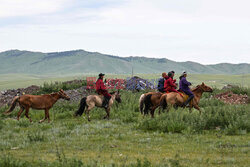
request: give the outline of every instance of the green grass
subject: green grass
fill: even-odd
[[[122,104],[115,103],[111,111],[111,116],[110,120],[103,120],[105,113],[103,109],[95,109],[90,112],[91,122],[88,122],[85,116],[79,117],[74,117],[73,114],[77,110],[78,104],[70,104],[65,101],[56,104],[50,111],[51,123],[46,123],[39,124],[38,121],[44,117],[44,111],[30,110],[30,116],[34,122],[30,123],[23,115],[20,121],[15,120],[18,108],[9,116],[0,115],[0,166],[107,166],[183,166],[187,167],[192,166],[248,166],[250,163],[250,147],[249,143],[250,139],[250,105],[230,105],[224,104],[215,99],[208,99],[212,94],[207,93],[201,100],[202,115],[196,109],[190,114],[187,109],[170,110],[170,113],[157,114],[155,119],[144,117],[139,113],[138,100],[141,93],[135,93],[122,91]],[[0,110],[1,114],[7,108],[1,108]]]
[[[61,75],[43,75],[21,74],[0,74],[0,90],[27,87],[31,85],[38,85],[40,86],[44,84],[44,82],[48,83],[52,83],[56,81],[61,82],[76,79],[84,79],[89,76],[93,77],[97,77],[98,74],[83,74]],[[220,88],[227,84],[231,84],[246,87],[250,87],[250,74],[240,75],[223,75],[201,74],[191,74],[188,76],[188,80],[194,84],[192,85],[197,85],[202,83],[203,82],[210,86]],[[162,75],[160,74],[134,74],[137,76],[147,79],[149,79],[149,81],[157,81],[157,79]],[[131,77],[131,75],[124,75],[108,74],[104,77],[109,78],[121,78],[125,79],[126,78]],[[179,78],[179,74],[176,74],[175,79],[176,77],[178,82],[179,81],[178,76]]]

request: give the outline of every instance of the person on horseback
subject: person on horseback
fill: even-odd
[[[189,104],[190,101],[194,98],[194,94],[192,92],[189,87],[191,84],[191,83],[186,80],[187,74],[187,73],[185,70],[179,78],[180,78],[179,85],[179,87],[180,91],[181,91],[188,95],[189,96],[187,100],[184,102],[183,107],[184,107],[188,104]]]
[[[165,82],[164,83],[164,92],[169,93],[169,92],[173,92],[180,93],[175,89],[177,88],[177,84],[175,83],[176,81],[177,80],[173,79],[175,73],[172,71],[170,72],[169,72],[167,77],[166,78]]]
[[[102,106],[107,109],[109,105],[109,101],[111,97],[111,96],[108,92],[106,86],[104,85],[103,78],[105,74],[101,73],[100,72],[99,77],[96,83],[96,90],[99,95],[103,95],[104,96],[104,100],[103,101]]]
[[[158,87],[157,88],[159,92],[164,93],[165,93],[164,90],[164,82],[167,77],[167,75],[164,71],[162,74],[162,76],[158,81]]]

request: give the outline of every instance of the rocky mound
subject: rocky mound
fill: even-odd
[[[230,91],[230,92],[221,93],[217,95],[215,95],[215,99],[216,98],[224,102],[224,103],[231,104],[246,104],[250,102],[250,100],[246,94],[245,95],[239,94],[234,94],[234,93]]]
[[[3,107],[1,106],[8,104],[6,105],[10,105],[13,98],[18,95],[27,94],[33,94],[39,91],[40,87],[35,85],[31,85],[33,86],[30,86],[26,88],[11,89],[3,91],[0,92],[0,107]]]

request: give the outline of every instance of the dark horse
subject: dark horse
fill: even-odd
[[[100,107],[102,107],[102,104],[104,96],[102,95],[89,95],[89,96],[82,98],[80,102],[80,106],[78,110],[75,114],[76,116],[80,116],[82,115],[84,111],[86,106],[87,106],[87,110],[86,114],[87,114],[88,121],[90,121],[90,117],[89,114],[90,110],[92,110],[95,106]],[[110,113],[110,108],[114,102],[115,99],[118,103],[121,103],[121,100],[119,90],[118,92],[114,92],[110,93],[111,95],[111,99],[109,101],[109,105],[107,109],[105,110],[107,114],[104,118],[105,118],[109,119]]]
[[[40,120],[40,123],[44,121],[48,118],[48,122],[50,122],[49,111],[57,101],[58,99],[62,98],[68,100],[70,100],[70,98],[66,95],[62,89],[60,91],[55,93],[43,95],[29,95],[15,96],[13,100],[10,109],[4,113],[3,114],[7,115],[11,113],[14,109],[17,103],[19,103],[20,109],[20,110],[18,113],[17,120],[21,119],[20,118],[20,116],[24,110],[25,109],[25,115],[32,123],[32,121],[28,114],[30,108],[41,110],[45,110],[45,115],[44,119]]]

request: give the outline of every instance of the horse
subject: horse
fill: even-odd
[[[157,96],[156,92],[151,92],[142,97],[144,98],[142,99],[145,104],[144,114],[148,114],[148,110],[150,110],[151,116],[153,119],[155,109],[160,106],[164,109],[167,108],[168,105],[178,107],[178,106],[182,106],[185,101],[187,100],[188,96],[182,92],[181,92],[179,93],[173,92],[162,94],[161,93],[161,97],[159,93]],[[202,83],[201,85],[197,85],[192,91],[194,94],[194,98],[189,104],[189,108],[190,112],[193,107],[201,112],[201,111],[198,105],[201,97],[204,92],[212,92],[213,90],[212,88]],[[181,97],[180,93],[183,95]]]
[[[145,114],[144,115],[148,114],[148,110],[149,110],[151,106],[151,108],[150,112],[152,117],[154,117],[154,112],[156,108],[160,106],[161,99],[162,95],[164,95],[163,93],[159,92],[147,92],[149,93],[145,93],[140,96],[139,102],[139,106],[141,114]],[[159,109],[159,113],[160,115],[160,111]],[[145,108],[144,106],[145,103]]]
[[[81,99],[79,108],[75,114],[75,116],[81,116],[83,113],[86,107],[87,107],[87,111],[86,112],[88,120],[89,121],[90,121],[90,117],[89,114],[90,110],[92,110],[95,106],[98,107],[102,107],[102,104],[104,97],[103,95],[90,95],[86,97],[84,97]],[[119,103],[121,103],[121,100],[119,91],[110,93],[111,95],[111,99],[110,97],[108,108],[105,109],[107,115],[103,118],[105,119],[109,119],[110,113],[110,109],[115,100]]]
[[[29,115],[28,116],[29,110],[30,108],[34,109],[43,110],[45,111],[45,118],[39,121],[41,123],[48,119],[48,123],[50,122],[49,111],[57,101],[61,98],[66,100],[70,100],[70,96],[69,98],[62,89],[60,91],[55,93],[42,95],[29,95],[15,96],[11,104],[11,108],[2,114],[8,115],[13,111],[17,103],[19,103],[20,109],[17,116],[17,120],[19,120],[21,115],[25,108],[25,115],[29,120],[31,123],[32,121]]]
[[[174,106],[174,105],[182,107],[184,102],[188,99],[188,95],[187,95],[183,92],[181,92],[182,96],[178,93],[174,92],[170,92],[161,97],[161,105],[166,104],[171,105],[169,106]],[[200,111],[201,114],[201,111],[199,107],[199,103],[203,93],[206,92],[213,92],[213,89],[210,87],[206,85],[202,82],[202,84],[201,85],[197,85],[194,89],[190,90],[193,92],[194,96],[194,97],[190,102],[188,108],[189,106],[189,111],[192,112],[192,108],[194,108]]]

